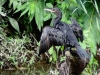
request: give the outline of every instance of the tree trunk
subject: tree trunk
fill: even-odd
[[[58,64],[59,63],[57,67],[58,71],[59,71],[59,75],[81,75],[82,71],[84,70],[87,65],[89,61],[90,60],[86,60],[86,58],[82,59],[80,59],[75,51],[71,52],[72,53],[71,55],[69,51],[68,50],[65,54],[66,58],[67,59],[60,62],[59,60]]]

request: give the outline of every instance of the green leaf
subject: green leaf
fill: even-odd
[[[61,51],[64,51],[64,46],[65,45],[61,46]]]
[[[94,0],[95,4],[95,8],[96,8],[98,14],[99,14],[99,10],[97,4],[98,3]]]
[[[52,47],[47,51],[51,54],[53,54],[53,47]]]
[[[10,3],[9,4],[10,8],[11,6],[12,5],[14,0],[9,0]]]
[[[13,13],[16,13],[27,8],[29,3],[25,2],[27,3],[25,3],[22,5],[20,6],[22,7],[18,7],[16,11]]]
[[[0,2],[0,6],[4,5],[7,0],[1,0]]]
[[[28,12],[29,8],[28,7],[21,13],[20,17],[21,17],[26,13]]]
[[[35,3],[33,1],[30,5],[30,14],[33,14],[35,9]]]
[[[29,6],[29,10],[28,14],[30,22],[32,19],[33,19],[35,11],[35,3],[33,2],[31,2]]]
[[[84,5],[81,0],[80,1],[80,2],[82,6],[85,13],[87,14],[87,11]]]
[[[22,5],[21,1],[20,3],[19,1],[16,8],[17,8],[17,9],[21,7]]]
[[[18,2],[15,0],[13,2],[13,9],[15,10],[17,7],[18,6]]]
[[[61,3],[61,6],[63,10],[69,6],[65,1]]]
[[[86,42],[84,40],[83,42],[79,42],[83,49],[86,49]]]
[[[98,30],[100,30],[99,21],[97,17],[96,16],[96,21]]]
[[[46,6],[49,8],[53,8],[53,5],[50,3],[46,3]]]
[[[79,9],[77,8],[75,8],[72,13],[73,14]]]
[[[52,57],[53,57],[53,61],[56,62],[57,60],[57,55],[55,50],[53,50]]]
[[[62,62],[62,61],[66,60],[66,56],[62,56],[64,57],[61,57],[60,61]]]
[[[92,65],[93,61],[93,57],[94,59],[93,54],[91,54],[91,58],[89,64]]]
[[[51,62],[52,61],[52,57],[50,55],[49,62]]]
[[[50,19],[51,18],[51,14],[49,14],[45,13],[44,16],[44,21],[46,21]]]
[[[6,16],[6,13],[2,12],[2,6],[0,6],[0,15],[5,16]]]
[[[14,28],[20,33],[19,27],[18,23],[14,18],[8,17],[9,21],[11,24],[13,28]]]
[[[41,2],[37,2],[36,6],[35,15],[35,20],[39,30],[41,30],[42,25],[43,27],[43,22],[44,10],[44,1],[39,1]]]

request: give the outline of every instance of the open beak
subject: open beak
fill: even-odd
[[[45,11],[54,12],[56,12],[52,9],[44,9]]]

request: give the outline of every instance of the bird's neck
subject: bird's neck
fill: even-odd
[[[55,18],[53,23],[55,23],[52,25],[56,26],[55,25],[59,24],[59,23],[62,18],[62,14],[58,14],[60,15],[56,15],[58,16]]]

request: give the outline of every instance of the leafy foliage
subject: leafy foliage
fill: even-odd
[[[43,12],[44,12],[44,1],[43,0],[35,1],[34,0],[27,0],[24,3],[21,1],[16,0],[13,2],[13,0],[9,0],[10,2],[9,6],[13,5],[13,9],[16,10],[14,13],[20,12],[19,11],[22,11],[22,13],[21,13],[20,17],[22,17],[23,15],[28,14],[29,21],[31,22],[34,16],[35,17],[35,21],[36,21],[39,30],[41,30],[42,25],[43,26]],[[19,5],[19,6],[18,5]],[[18,6],[18,7],[17,7]]]
[[[13,38],[7,38],[5,33],[3,33],[4,31],[0,26],[0,31],[1,29],[0,34],[0,41],[2,41],[0,45],[0,58],[2,62],[0,62],[0,69],[6,69],[6,66],[9,67],[13,66],[14,67],[18,68],[20,66],[25,66],[27,63],[27,65],[31,65],[31,64],[35,63],[35,52],[31,50],[30,50],[26,47],[29,46],[30,43],[31,45],[31,41],[27,36],[23,36],[23,39]],[[31,55],[31,59],[30,57]],[[27,46],[26,45],[27,43]]]
[[[56,52],[53,48],[52,46],[49,50],[49,54],[51,55],[49,59],[50,59],[49,62],[56,62],[57,61],[57,57]]]

